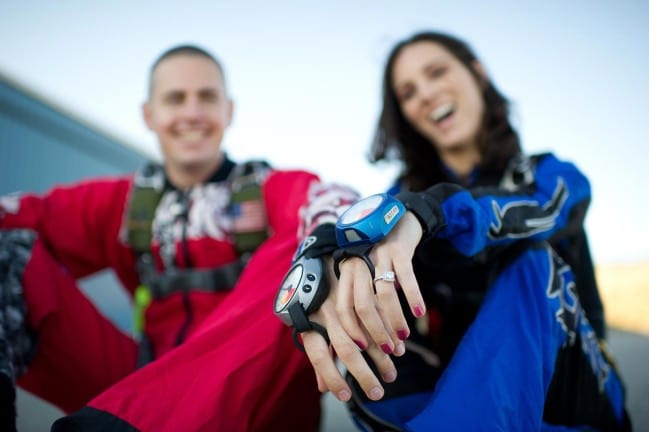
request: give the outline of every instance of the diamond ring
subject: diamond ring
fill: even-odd
[[[391,283],[396,281],[395,274],[393,271],[385,271],[374,279],[374,283],[375,282],[382,280],[386,282],[391,282]]]

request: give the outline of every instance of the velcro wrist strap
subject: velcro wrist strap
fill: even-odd
[[[330,253],[337,249],[338,245],[337,244],[335,232],[336,229],[334,223],[325,223],[315,228],[310,235],[305,238],[299,245],[293,260],[294,262],[303,256],[309,258],[317,258]]]
[[[434,233],[439,227],[440,218],[437,214],[437,208],[427,196],[425,192],[417,192],[403,191],[396,195],[396,198],[402,202],[408,211],[414,214],[420,223],[424,232],[424,236]]]
[[[350,247],[338,249],[333,253],[334,268],[334,272],[337,279],[340,279],[340,264],[346,259],[352,257],[358,257],[364,260],[371,274],[372,280],[374,280],[375,274],[375,268],[373,263],[369,257],[369,254],[374,244],[366,244],[364,245],[350,246]]]
[[[288,312],[293,323],[293,340],[296,347],[302,351],[304,351],[303,345],[299,339],[298,334],[304,332],[314,330],[318,332],[325,340],[328,346],[330,342],[326,329],[322,326],[312,321],[308,320],[306,313],[301,303],[297,302],[288,307]]]

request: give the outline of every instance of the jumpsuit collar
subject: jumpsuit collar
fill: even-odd
[[[221,182],[226,180],[232,171],[236,164],[229,158],[227,154],[224,154],[223,162],[221,164],[209,178],[203,183],[216,183]],[[165,172],[165,181],[164,190],[181,190],[171,183],[168,177]]]

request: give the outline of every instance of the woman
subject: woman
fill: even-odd
[[[463,41],[441,33],[419,33],[396,45],[387,60],[383,85],[383,108],[372,148],[371,161],[394,159],[402,161],[402,171],[392,191],[408,210],[387,237],[366,250],[367,259],[359,259],[358,251],[333,254],[340,281],[310,320],[325,327],[334,350],[353,378],[347,382],[336,368],[325,340],[314,330],[302,333],[304,347],[316,371],[320,391],[331,391],[343,402],[351,399],[359,426],[381,430],[542,430],[565,430],[586,426],[604,430],[622,430],[631,428],[624,410],[624,388],[600,341],[604,338],[603,314],[582,223],[590,198],[589,182],[573,165],[559,160],[552,154],[523,157],[518,136],[508,120],[508,104],[470,48]],[[422,351],[421,345],[437,354]]]

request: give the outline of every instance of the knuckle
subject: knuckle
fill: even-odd
[[[330,355],[328,351],[323,349],[317,348],[319,349],[314,349],[309,352],[309,357],[313,365],[317,369],[327,364],[328,361],[330,361]]]
[[[394,291],[389,290],[387,289],[383,289],[383,287],[379,288],[377,288],[376,295],[380,303],[385,303],[392,300],[393,298]]]
[[[348,359],[355,355],[358,351],[358,349],[353,344],[349,343],[339,345],[336,349],[336,352],[338,356],[342,359]]]
[[[359,303],[355,305],[355,309],[357,314],[360,316],[368,316],[374,308],[374,306],[363,302],[364,303]]]
[[[351,312],[350,311],[345,305],[340,304],[336,304],[335,307],[335,311],[341,318],[344,317],[349,316],[347,315]]]

